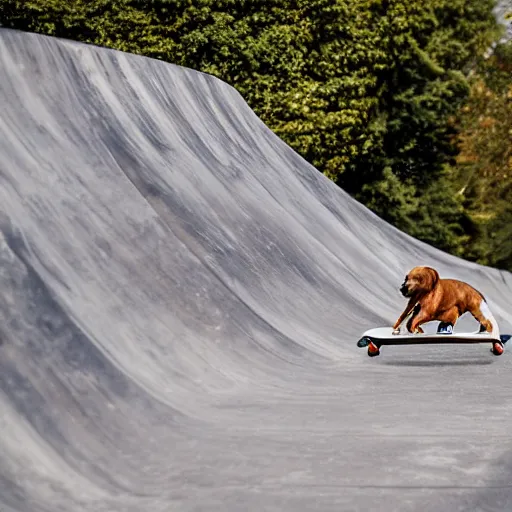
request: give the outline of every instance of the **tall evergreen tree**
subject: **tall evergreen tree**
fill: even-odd
[[[466,210],[472,223],[469,242],[467,246],[467,256],[478,262],[512,270],[512,65],[512,42],[499,44],[489,58],[481,60],[471,79],[472,86],[469,100],[454,119],[454,123],[457,129],[457,141],[460,152],[453,170],[453,176]]]
[[[453,142],[456,127],[448,122],[469,95],[468,71],[498,33],[492,10],[495,0],[67,0],[0,0],[0,19],[7,26],[93,43],[168,61],[212,74],[235,86],[258,115],[281,138],[328,177],[387,220],[417,237],[451,252],[459,252],[465,239],[459,230],[466,220],[452,180],[445,176],[447,165],[454,162],[457,150]],[[443,236],[437,230],[443,223]]]

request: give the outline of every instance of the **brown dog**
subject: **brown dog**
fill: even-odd
[[[399,328],[403,321],[411,312],[413,313],[406,326],[408,331],[414,333],[424,333],[420,325],[435,320],[440,321],[438,332],[451,333],[459,317],[469,311],[480,324],[480,332],[489,332],[499,337],[499,330],[498,325],[487,304],[483,295],[467,283],[452,279],[440,279],[439,273],[433,268],[421,266],[414,268],[409,272],[400,288],[401,293],[409,299],[408,305],[393,326],[393,334],[399,334]]]

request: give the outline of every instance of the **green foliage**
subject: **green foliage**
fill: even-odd
[[[416,237],[456,254],[462,254],[469,235],[473,240],[482,229],[476,226],[474,214],[469,221],[463,210],[469,198],[456,192],[462,176],[446,169],[453,164],[458,151],[454,136],[465,127],[464,122],[451,123],[472,91],[467,75],[499,32],[492,11],[494,0],[279,0],[0,0],[0,19],[6,26],[73,39],[157,58],[212,74],[236,87],[259,117],[279,136],[319,170],[387,220]],[[497,240],[501,231],[493,229]]]
[[[236,87],[266,124],[316,167],[350,192],[356,193],[367,183],[381,180],[384,168],[391,167],[397,176],[424,185],[436,177],[450,153],[449,134],[446,121],[469,92],[461,69],[490,41],[495,25],[491,12],[492,0],[311,0],[229,0],[161,1],[121,0],[110,2],[103,0],[34,0],[27,2],[0,0],[0,15],[8,26],[94,43],[169,61],[216,75]]]
[[[413,236],[454,255],[466,258],[466,245],[469,239],[467,229],[471,222],[464,208],[462,197],[458,194],[448,173],[443,172],[437,180],[432,182],[421,195],[418,208],[411,217],[414,223],[414,227],[408,231]]]
[[[443,171],[437,180],[432,182],[421,194],[411,180],[401,181],[389,168],[385,168],[382,179],[375,183],[364,185],[361,193],[356,196],[378,215],[401,230],[411,235],[443,250],[459,256],[465,256],[464,248],[469,238],[464,227],[471,223],[465,212],[462,200],[449,176],[449,171]]]
[[[469,258],[485,264],[512,269],[512,207],[510,201],[512,194],[512,41],[497,46],[492,56],[480,62],[471,80],[472,85],[470,98],[454,120],[458,135],[456,140],[460,151],[454,171],[454,182],[460,190],[466,210],[473,224],[467,249]]]
[[[361,192],[357,198],[362,201],[380,217],[389,222],[401,230],[410,233],[414,228],[413,215],[417,212],[420,205],[418,200],[416,187],[410,181],[402,182],[392,171],[390,167],[384,169],[382,179],[371,184],[364,184]]]

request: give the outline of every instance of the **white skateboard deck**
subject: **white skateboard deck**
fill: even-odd
[[[393,329],[390,327],[377,327],[369,330],[365,332],[357,343],[358,347],[365,347],[371,342],[378,346],[393,345],[432,344],[463,344],[490,343],[499,342],[504,343],[511,337],[504,334],[501,338],[493,336],[489,333],[485,332],[481,333],[475,332],[455,332],[451,334],[425,333],[420,333],[416,334],[410,333],[393,334]]]

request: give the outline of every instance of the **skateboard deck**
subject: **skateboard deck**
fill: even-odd
[[[369,330],[365,332],[357,343],[358,348],[368,347],[368,356],[375,356],[380,354],[380,347],[388,345],[409,345],[432,344],[465,344],[488,343],[492,346],[492,352],[496,355],[501,355],[504,350],[504,345],[511,337],[511,335],[494,336],[487,332],[455,332],[450,334],[430,333],[424,333],[414,334],[410,333],[392,334],[392,327],[377,327]]]

